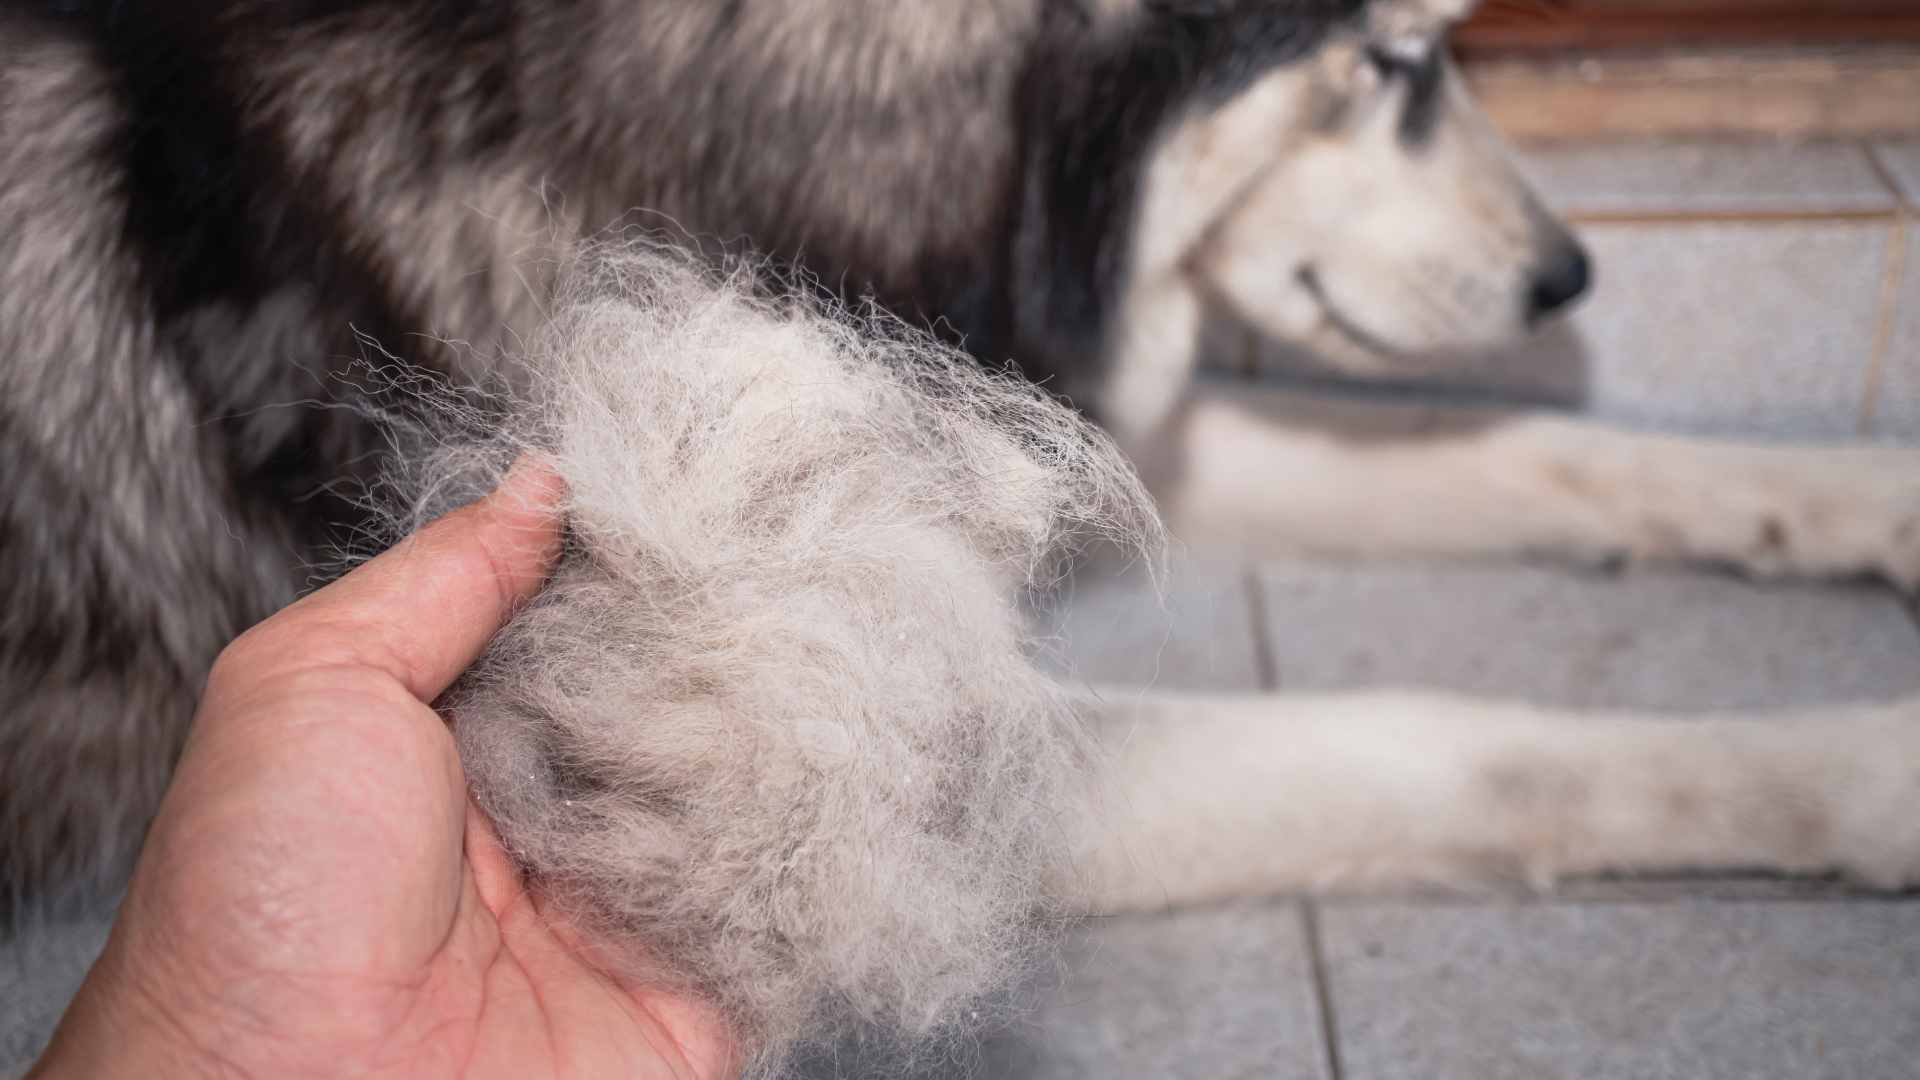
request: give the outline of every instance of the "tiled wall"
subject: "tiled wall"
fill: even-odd
[[[1522,351],[1459,368],[1466,380],[1531,393],[1581,386],[1586,410],[1611,421],[1649,429],[1774,440],[1920,442],[1920,143],[1705,143],[1589,143],[1527,149],[1522,162],[1551,204],[1574,220],[1597,256],[1596,292],[1567,322]]]
[[[1904,441],[1920,441],[1920,141],[1875,146],[1875,160],[1900,191],[1905,213],[1900,230],[1904,242],[1899,261],[1890,274],[1892,300],[1887,314],[1888,344],[1884,355],[1875,433]]]
[[[1592,300],[1571,319],[1571,330],[1586,352],[1589,408],[1599,415],[1636,425],[1704,433],[1829,440],[1864,438],[1920,442],[1920,274],[1912,272],[1916,231],[1908,220],[1920,196],[1920,144],[1875,146],[1851,143],[1614,145],[1532,150],[1524,161],[1551,202],[1578,222],[1598,256],[1599,282]]]

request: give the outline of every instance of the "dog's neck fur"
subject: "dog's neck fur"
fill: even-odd
[[[615,226],[679,232],[699,244],[753,247],[804,264],[834,290],[872,294],[909,317],[962,319],[969,294],[996,275],[1018,161],[1009,113],[1027,50],[1009,47],[1038,33],[1041,4],[1033,0],[961,5],[914,3],[912,16],[866,17],[859,4],[821,3],[722,5],[680,0],[642,5],[606,1],[575,5],[508,5],[429,26],[425,16],[371,10],[346,16],[356,34],[329,20],[251,39],[237,60],[255,111],[244,119],[280,146],[290,178],[344,213],[353,246],[398,302],[401,326],[480,346],[508,343],[540,320],[550,256],[579,238]],[[803,68],[770,48],[763,64],[741,64],[745,42],[815,38]],[[885,185],[848,185],[848,164],[889,180]]]
[[[289,182],[344,222],[344,261],[361,264],[391,308],[383,319],[354,312],[356,326],[415,359],[439,361],[432,346],[400,335],[426,333],[476,346],[464,356],[484,358],[538,325],[554,252],[611,226],[666,230],[703,245],[744,246],[802,264],[833,291],[872,296],[911,320],[938,325],[993,362],[1019,357],[1041,378],[1069,362],[1097,368],[1133,252],[1068,251],[1086,264],[1021,275],[1016,246],[1022,220],[1080,220],[1107,245],[1129,235],[1139,186],[1112,174],[1143,167],[1152,145],[1198,92],[1178,70],[1183,8],[1134,0],[1003,0],[957,5],[920,0],[879,10],[830,0],[724,5],[688,0],[597,0],[565,5],[495,4],[447,17],[399,4],[246,35],[244,48],[216,49],[249,106],[241,134],[274,147]],[[1023,147],[1023,125],[1073,126],[1095,141],[1077,150],[1115,203],[1095,213],[1020,205],[1063,183]],[[1302,43],[1358,11],[1358,3],[1267,0],[1244,21],[1285,24],[1296,7]],[[1095,87],[1101,56],[1137,56],[1143,48],[1169,54],[1167,88]],[[1086,296],[1054,296],[1059,281],[1078,278]],[[1144,89],[1145,112],[1110,98]],[[1193,24],[1222,22],[1227,5],[1214,4]],[[885,183],[848,184],[849,168]],[[1051,129],[1025,143],[1058,145]]]

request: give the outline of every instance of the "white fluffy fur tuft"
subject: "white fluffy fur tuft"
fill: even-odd
[[[500,437],[448,446],[402,485],[413,494],[409,522],[486,488],[523,449],[544,453],[570,483],[570,545],[548,588],[512,621],[447,701],[472,789],[531,878],[628,975],[697,990],[727,1011],[760,1071],[774,1070],[800,1044],[875,1025],[911,1040],[946,1035],[1051,940],[1046,875],[1063,857],[1087,749],[1066,699],[1032,663],[1017,591],[1045,583],[1072,541],[1100,533],[1151,548],[1159,527],[1131,470],[1102,435],[1019,379],[994,375],[886,319],[754,292],[744,270],[720,278],[663,249],[625,246],[595,251],[565,274],[550,331],[527,357],[528,388],[512,396]]]

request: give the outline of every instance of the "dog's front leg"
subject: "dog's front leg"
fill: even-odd
[[[1513,880],[1543,887],[1562,876],[1606,872],[1761,870],[1800,873],[1842,872],[1879,887],[1920,884],[1920,701],[1757,719],[1576,713],[1418,693],[1179,698],[1122,692],[1085,703],[1106,755],[1103,783],[1060,888],[1086,910],[1107,913],[1254,895],[1432,885],[1466,887]]]
[[[1485,555],[1548,552],[1592,559],[1682,559],[1728,564],[1759,575],[1879,575],[1910,588],[1920,585],[1920,449],[1761,446],[1629,433],[1565,416],[1426,408],[1324,399],[1237,384],[1203,383],[1152,439],[1130,447],[1154,483],[1176,533],[1189,542],[1233,548],[1256,557],[1303,553]]]

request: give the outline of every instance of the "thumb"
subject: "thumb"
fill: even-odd
[[[559,550],[565,484],[551,466],[523,457],[491,495],[443,517],[329,585],[299,601],[245,633],[223,653],[209,682],[209,697],[233,673],[243,672],[248,680],[265,681],[317,667],[352,667],[392,679],[422,702],[430,702],[472,663],[518,604],[538,590]]]

